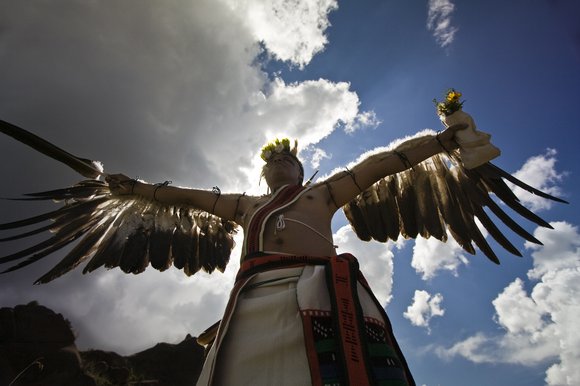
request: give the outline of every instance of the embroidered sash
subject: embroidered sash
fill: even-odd
[[[366,281],[358,269],[358,263],[355,257],[349,254],[327,257],[276,255],[267,255],[258,253],[246,258],[242,263],[236,279],[236,287],[257,273],[273,269],[285,268],[306,265],[325,265],[326,279],[331,302],[331,311],[301,310],[306,344],[313,385],[318,386],[363,386],[367,385],[396,386],[415,385],[413,378],[393,334],[389,320],[383,308],[373,295]],[[361,284],[369,294],[386,322],[365,318],[358,299],[357,282]]]

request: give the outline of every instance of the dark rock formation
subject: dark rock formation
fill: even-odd
[[[121,385],[129,384],[133,386],[145,385],[150,386],[189,386],[194,385],[200,373],[203,362],[203,348],[197,344],[196,339],[188,335],[183,341],[177,344],[159,343],[153,347],[132,355],[123,357],[113,352],[107,352],[99,350],[91,350],[80,353],[88,371],[96,377],[109,382],[102,384]]]
[[[68,322],[63,316],[33,302],[27,305],[20,305],[13,308],[0,308],[0,385],[9,385],[12,381],[14,385],[40,385],[44,386],[63,385],[95,386],[94,380],[83,371],[79,352],[74,343],[75,338]]]
[[[188,334],[184,340],[178,344],[159,343],[151,348],[127,357],[128,362],[135,373],[143,376],[147,379],[157,379],[160,385],[192,385],[199,376],[203,363],[204,349],[197,343],[196,339]]]
[[[203,348],[196,343],[196,339],[189,335],[179,344],[159,343],[150,349],[125,357],[115,353],[98,350],[79,352],[74,343],[75,338],[69,322],[62,316],[34,302],[27,305],[20,305],[13,308],[0,308],[0,386],[6,386],[13,382],[12,386],[65,386],[125,385],[138,386],[170,386],[193,385],[199,376],[203,362]]]

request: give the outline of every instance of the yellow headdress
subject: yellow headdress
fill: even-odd
[[[297,159],[297,140],[294,141],[294,147],[290,149],[290,140],[287,138],[279,139],[277,138],[273,141],[268,143],[262,148],[261,153],[261,158],[266,162],[268,162],[272,155],[279,153],[286,152],[292,155]]]
[[[290,144],[290,139],[286,138],[280,139],[277,138],[273,141],[268,143],[262,147],[261,154],[261,158],[267,163],[274,154],[285,153],[289,154],[296,160],[298,164],[303,178],[304,174],[304,169],[301,161],[297,157],[297,140],[294,140],[294,145],[291,149]]]

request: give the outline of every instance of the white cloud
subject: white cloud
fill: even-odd
[[[463,248],[451,237],[444,243],[434,238],[425,239],[418,236],[415,242],[411,264],[417,273],[421,273],[423,281],[433,278],[440,271],[450,271],[454,276],[458,276],[458,269],[463,265],[467,265],[470,261],[465,257]]]
[[[562,195],[561,188],[555,184],[562,182],[567,173],[558,173],[555,168],[557,151],[554,149],[547,149],[545,154],[532,157],[528,159],[520,169],[512,174],[517,178],[521,180],[535,188],[557,197]],[[546,210],[551,208],[554,202],[535,195],[515,185],[508,183],[514,192],[520,199],[523,204],[533,211]]]
[[[544,326],[543,313],[533,299],[529,297],[525,291],[522,279],[517,279],[507,286],[492,303],[495,308],[497,317],[496,321],[511,334],[530,333],[540,329]],[[517,313],[512,311],[517,309]]]
[[[428,30],[432,31],[437,42],[442,48],[449,46],[453,41],[458,30],[458,28],[451,25],[451,14],[453,13],[455,6],[450,0],[428,0],[428,9],[427,26]]]
[[[345,125],[345,132],[349,133],[353,133],[359,129],[368,127],[375,128],[382,123],[377,117],[374,111],[364,111],[356,116],[356,117]]]
[[[542,364],[547,364],[546,381],[548,385],[580,385],[580,369],[577,365],[580,361],[580,335],[577,328],[577,324],[580,314],[580,234],[576,226],[563,222],[554,222],[552,232],[539,227],[533,235],[543,241],[544,246],[528,245],[533,250],[534,267],[528,273],[529,278],[536,281],[529,295],[526,291],[524,281],[518,278],[506,287],[493,302],[496,312],[495,321],[504,329],[504,335],[486,336],[479,333],[460,342],[447,349],[440,348],[435,351],[442,357],[462,356],[474,362],[501,363],[514,363],[528,366]]]
[[[358,121],[361,114],[358,109],[360,102],[357,94],[350,90],[350,84],[345,82],[335,83],[322,79],[286,84],[281,78],[275,78],[272,83],[268,84],[266,91],[257,93],[247,107],[247,111],[241,111],[230,124],[242,133],[255,132],[254,138],[234,140],[228,146],[233,147],[228,150],[235,153],[240,151],[239,145],[245,142],[254,143],[253,149],[247,149],[248,154],[253,154],[252,166],[243,170],[248,180],[258,175],[264,162],[260,159],[258,150],[265,143],[273,138],[289,137],[298,139],[299,150],[314,145],[329,135],[340,125],[348,125]],[[244,188],[249,192],[256,192],[249,186]],[[240,135],[233,133],[236,138]]]
[[[430,328],[429,324],[431,319],[436,316],[443,316],[445,311],[441,307],[441,303],[443,300],[443,296],[439,293],[432,295],[423,290],[415,290],[413,302],[402,315],[409,320],[414,326],[425,327],[430,334]]]
[[[333,157],[330,155],[324,150],[320,148],[316,147],[315,146],[312,150],[311,161],[311,168],[316,169],[320,166],[320,162],[324,159],[330,159]]]
[[[351,227],[348,225],[340,228],[333,236],[335,243],[339,246],[338,253],[350,253],[357,257],[360,265],[360,269],[380,303],[385,307],[390,302],[393,282],[393,254],[392,249],[397,245],[391,241],[385,243],[369,242],[365,242],[359,239],[353,231]]]
[[[495,360],[493,355],[491,355],[484,349],[489,341],[489,338],[479,332],[477,334],[455,344],[449,348],[436,347],[435,351],[438,356],[445,359],[450,359],[456,356],[459,356],[467,358],[473,362],[478,363],[487,363]]]
[[[553,229],[540,227],[535,230],[534,236],[544,244],[540,245],[527,242],[525,244],[525,248],[533,250],[534,266],[528,273],[529,279],[540,279],[547,276],[551,273],[556,272],[577,266],[580,258],[580,241],[577,236],[578,232],[577,227],[565,222],[552,222]]]
[[[360,114],[358,109],[359,99],[356,93],[350,90],[350,84],[345,82],[334,83],[324,79],[313,80],[296,83],[286,84],[281,78],[276,78],[270,85],[269,91],[262,100],[252,106],[260,118],[265,124],[264,130],[269,137],[284,134],[297,138],[303,146],[315,144],[330,134],[340,123],[351,124],[357,120]]]
[[[327,42],[325,31],[330,25],[327,15],[338,7],[336,0],[303,0],[299,1],[293,0],[249,0],[235,1],[225,0],[236,13],[240,15],[245,25],[252,33],[255,39],[263,42],[267,50],[277,59],[290,62],[302,68],[309,63],[314,55],[323,50]]]
[[[280,78],[271,80],[256,61],[262,51],[258,38],[279,58],[304,66],[323,46],[326,17],[335,2],[317,2],[314,8],[303,9],[304,4],[275,3],[282,24],[270,28],[282,28],[296,17],[303,17],[287,48],[263,31],[261,37],[248,22],[245,12],[236,12],[228,3],[200,0],[194,3],[178,1],[151,2],[137,8],[127,3],[70,2],[14,3],[7,18],[0,53],[0,82],[3,86],[0,102],[3,119],[16,122],[78,155],[102,160],[108,173],[119,171],[151,181],[173,180],[175,184],[207,188],[217,185],[225,192],[240,191],[255,192],[261,165],[257,152],[264,143],[280,132],[299,139],[301,146],[314,145],[338,127],[365,121],[367,114],[359,112],[359,99],[348,83],[334,83],[324,79],[287,84]],[[66,315],[79,333],[79,345],[117,351],[127,354],[161,341],[178,342],[188,333],[196,334],[220,318],[231,286],[240,250],[235,248],[226,274],[198,274],[191,279],[174,270],[158,273],[150,268],[140,276],[128,276],[116,270],[95,272],[85,277],[76,271],[50,284],[39,287],[30,284],[61,257],[56,255],[25,270],[4,276],[0,304],[8,306],[36,300]],[[41,187],[72,183],[70,174],[63,176],[63,166],[58,165],[34,179],[28,178],[29,159],[19,164],[18,177],[11,182],[20,191],[36,191]],[[384,288],[380,301],[387,302],[390,295],[392,269],[387,250],[371,251],[383,257],[384,266],[376,271],[385,274],[375,282]],[[16,154],[2,153],[5,159],[15,160]],[[247,1],[248,10],[260,5]]]

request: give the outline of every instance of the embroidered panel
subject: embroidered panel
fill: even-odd
[[[306,342],[313,380],[313,385],[328,386],[346,386],[345,375],[339,357],[339,338],[330,313],[314,310],[304,310],[302,314]],[[366,317],[365,322],[365,338],[374,384],[381,386],[407,386],[403,364],[397,355],[389,333],[384,324],[376,319]]]

